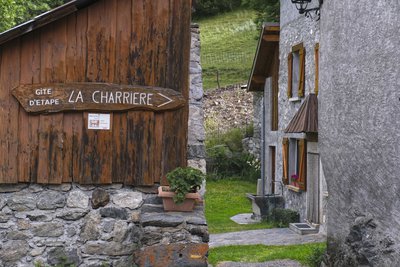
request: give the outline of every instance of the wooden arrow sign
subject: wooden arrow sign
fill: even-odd
[[[160,111],[177,109],[184,106],[186,102],[182,95],[178,92],[167,88],[121,85],[102,83],[59,83],[57,84],[43,84],[21,85],[13,89],[12,93],[27,112],[36,113],[50,113],[66,111],[113,111],[136,110],[145,110]]]

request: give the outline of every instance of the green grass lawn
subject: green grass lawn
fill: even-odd
[[[214,248],[210,249],[208,259],[210,264],[214,266],[218,263],[223,261],[246,262],[262,262],[283,259],[289,259],[298,261],[304,265],[313,266],[316,258],[318,258],[325,250],[327,246],[323,243],[317,243],[313,244],[298,245],[282,246],[270,246],[260,245],[238,246],[227,246]]]
[[[230,220],[232,216],[243,213],[252,213],[251,205],[250,201],[246,198],[246,193],[256,193],[256,182],[251,182],[236,180],[220,180],[218,181],[207,181],[207,190],[205,200],[205,212],[210,234],[211,233],[217,233],[238,231],[247,230],[272,228],[273,224],[265,222],[247,225],[240,225]]]
[[[259,35],[259,31],[253,21],[256,15],[255,11],[243,10],[235,11],[197,21],[200,25],[201,37],[201,61],[203,69],[203,81],[204,89],[217,88],[217,71],[219,74],[220,87],[234,84],[243,83],[247,83],[250,73],[258,42],[255,37]]]

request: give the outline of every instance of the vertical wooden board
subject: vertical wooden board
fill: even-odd
[[[189,91],[189,69],[190,47],[190,19],[191,1],[179,0],[170,0],[170,30],[169,34],[167,68],[166,86],[181,92],[185,99],[188,99]],[[164,132],[163,152],[164,164],[164,174],[178,166],[186,166],[187,137],[188,123],[188,104],[182,109],[166,113],[164,123],[165,123]]]
[[[39,140],[39,133],[38,135],[40,117],[37,115],[29,115],[29,129],[30,151],[30,182],[37,182],[38,172],[38,162]],[[40,82],[40,62],[41,58],[40,43],[40,35],[38,34],[32,33],[32,40],[31,61],[24,63],[22,60],[21,64],[28,65],[30,66],[32,74],[32,78],[31,82],[32,84]]]
[[[64,113],[63,128],[64,137],[63,152],[63,178],[62,183],[73,182],[73,138],[74,120],[76,116],[81,116],[81,113],[76,113],[70,112],[68,113]],[[77,78],[76,67],[79,64],[76,59],[77,49],[77,43],[76,22],[77,24],[76,13],[69,15],[66,19],[67,26],[66,33],[67,38],[66,55],[66,62],[65,66],[66,77],[65,82],[75,82]]]
[[[163,170],[162,172],[163,164],[163,156],[162,158],[163,153],[162,149],[163,145],[163,135],[164,119],[164,115],[161,113],[157,113],[159,114],[155,114],[154,127],[154,151],[153,156],[154,164],[153,162],[154,170],[154,181],[155,183],[159,183],[162,181],[163,177]]]
[[[70,74],[72,79],[77,82],[81,82],[86,81],[87,63],[86,64],[87,56],[87,38],[86,34],[87,32],[88,14],[87,9],[81,9],[76,14],[76,24],[75,28],[76,36],[76,43],[73,73]],[[73,154],[72,163],[73,181],[79,183],[83,183],[84,181],[82,173],[83,173],[83,159],[84,161],[83,145],[82,145],[84,141],[83,136],[84,119],[82,113],[77,113],[72,116],[73,123],[72,126],[72,156]]]
[[[1,50],[1,63],[0,86],[0,125],[1,123],[0,132],[0,182],[3,183],[18,183],[18,158],[18,121],[19,105],[17,101],[12,97],[10,92],[12,88],[18,85],[19,81],[19,65],[20,59],[19,38],[4,45]]]
[[[38,183],[44,183],[59,184],[62,182],[63,168],[63,140],[64,136],[63,129],[63,113],[51,115],[42,115],[40,121],[39,148],[39,155],[38,174],[41,174],[38,178]],[[62,19],[44,27],[41,31],[41,82],[64,82],[66,69],[65,66],[67,28],[66,19]]]
[[[152,61],[153,53],[153,41],[151,37],[153,34],[151,27],[155,25],[150,25],[154,16],[151,14],[153,7],[155,1],[136,0],[132,0],[132,12],[131,27],[132,35],[130,44],[129,59],[129,64],[127,74],[129,84],[154,85],[153,77],[154,77]],[[129,163],[126,184],[149,185],[153,184],[153,175],[148,173],[154,170],[147,170],[153,165],[153,161],[149,162],[149,158],[153,153],[153,148],[149,146],[145,148],[146,152],[143,151],[144,145],[148,143],[146,139],[151,138],[154,127],[154,123],[149,123],[147,118],[154,118],[154,113],[143,111],[140,112],[130,111],[127,116],[128,123],[127,148],[128,146],[127,157]]]
[[[7,86],[6,84],[7,80],[7,73],[4,66],[8,63],[7,55],[2,55],[10,49],[4,49],[0,46],[0,104],[0,125],[6,125],[8,121],[9,115],[9,111],[6,104],[7,104],[9,96]],[[7,131],[6,127],[0,127],[0,182],[4,183],[8,182],[7,170],[8,168],[8,157],[7,159],[8,152],[8,148]]]
[[[115,74],[114,77],[114,82],[118,84],[129,84],[128,76],[127,76],[129,64],[127,58],[129,55],[129,47],[131,36],[131,23],[126,23],[131,21],[131,0],[122,0],[117,2],[116,31],[115,62],[116,66],[114,69]],[[124,183],[127,178],[127,171],[126,166],[131,163],[127,159],[127,115],[126,111],[121,113],[114,113],[113,118],[113,144],[112,183]]]
[[[153,163],[154,163],[151,151],[153,150],[154,141],[151,134],[148,129],[154,124],[154,113],[149,112],[141,113],[136,112],[128,114],[128,150],[133,164],[131,172],[133,175],[133,181],[128,181],[138,185],[153,185],[154,170]]]
[[[13,47],[12,56],[12,62],[6,67],[9,68],[9,93],[10,97],[9,104],[9,108],[10,120],[8,126],[7,125],[8,131],[9,148],[8,153],[8,175],[12,181],[17,182],[18,180],[18,140],[18,135],[19,127],[18,123],[19,113],[19,104],[17,100],[11,95],[11,91],[14,87],[19,85],[20,67],[20,39],[15,39],[9,44]]]
[[[106,82],[114,81],[114,71],[115,57],[115,34],[116,12],[116,1],[100,1],[90,6],[88,10],[88,21],[87,44],[88,50],[87,59],[87,73],[86,77],[87,81]],[[83,129],[83,135],[87,138],[87,142],[83,142],[84,159],[83,172],[88,167],[92,172],[91,183],[97,183],[106,184],[111,183],[113,157],[112,150],[112,139],[113,135],[111,130],[103,131],[99,131],[87,130],[86,124]],[[93,159],[96,154],[101,159]],[[86,173],[84,182],[87,183],[87,173]],[[90,145],[91,148],[85,147]]]
[[[31,172],[31,141],[30,137],[32,136],[31,131],[31,124],[29,118],[30,117],[21,106],[19,110],[19,137],[19,144],[18,167],[18,178],[19,182],[30,182]],[[21,37],[21,48],[20,56],[21,54],[20,71],[20,84],[31,84],[33,80],[34,74],[33,70],[34,58],[33,59],[35,41],[33,35],[34,34],[29,34]]]

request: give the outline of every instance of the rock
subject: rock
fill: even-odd
[[[106,233],[111,233],[113,231],[115,223],[115,220],[113,219],[104,219],[102,222],[102,231]]]
[[[0,212],[0,223],[7,223],[11,217],[11,216],[2,212]]]
[[[75,221],[80,219],[86,215],[89,211],[90,210],[76,209],[68,209],[70,210],[66,210],[56,216],[58,218],[69,221]]]
[[[67,201],[67,206],[71,208],[77,208],[86,209],[88,206],[89,202],[89,198],[86,194],[81,191],[72,191],[71,193],[70,191]]]
[[[32,193],[38,193],[43,191],[44,190],[46,189],[42,186],[38,184],[31,184],[29,187],[29,192]]]
[[[131,214],[131,221],[135,223],[141,222],[140,221],[140,216],[141,216],[139,211],[133,211]]]
[[[128,214],[126,210],[121,208],[111,207],[105,207],[107,208],[102,208],[100,211],[100,215],[103,217],[107,217],[116,219],[127,220],[128,218]]]
[[[18,230],[27,230],[31,228],[31,225],[29,221],[24,219],[19,220],[17,222]]]
[[[117,256],[131,255],[137,247],[137,245],[135,244],[122,244],[117,242],[95,241],[89,241],[84,245],[82,250],[84,254],[95,255]]]
[[[70,238],[76,235],[76,233],[77,233],[75,228],[73,227],[68,227],[66,231],[67,232],[67,236]]]
[[[25,216],[31,221],[36,222],[47,222],[52,220],[53,219],[50,215],[42,213],[43,212],[38,211],[34,211],[29,213]]]
[[[163,235],[160,228],[151,226],[147,226],[149,227],[144,227],[144,231],[143,236],[141,242],[146,246],[151,246],[157,244],[162,240],[163,236]]]
[[[162,206],[163,201],[162,203],[162,198],[158,197],[159,196],[154,194],[152,195],[147,195],[144,200],[144,204],[152,204],[159,205],[161,204]]]
[[[124,241],[125,238],[128,230],[128,225],[126,222],[122,221],[117,221],[115,224],[114,229],[112,234],[113,236],[113,240],[116,242],[120,242]]]
[[[162,203],[161,205],[146,204],[144,205],[143,205],[141,210],[143,214],[148,213],[162,213],[164,210]]]
[[[77,266],[79,265],[81,261],[78,255],[77,249],[70,249],[66,250],[65,248],[61,247],[57,247],[52,249],[48,252],[47,260],[49,264],[53,266],[60,266],[58,265],[67,266]]]
[[[196,235],[201,237],[202,238],[202,242],[207,243],[209,242],[209,235],[207,226],[191,225],[190,224],[187,228],[187,229],[192,235]]]
[[[11,210],[16,211],[26,211],[33,210],[36,206],[36,199],[33,195],[17,193],[10,197],[7,201],[7,205]]]
[[[207,225],[207,223],[205,217],[201,215],[197,216],[190,216],[186,217],[186,221],[188,224],[199,225]]]
[[[0,210],[1,210],[5,207],[7,203],[6,199],[2,196],[0,196]]]
[[[179,215],[175,215],[165,214],[153,213],[155,214],[146,214],[142,215],[141,220],[142,225],[145,227],[146,226],[167,227],[175,227],[183,223],[184,221],[184,217]]]
[[[123,192],[117,194],[113,196],[113,203],[120,207],[122,207],[132,209],[136,209],[140,207],[143,202],[143,198],[142,193],[138,192]]]
[[[93,191],[91,200],[92,208],[97,209],[97,208],[106,206],[109,203],[110,199],[109,193],[103,189],[97,189]]]
[[[42,237],[58,237],[64,234],[64,228],[63,224],[59,223],[41,223],[39,224],[34,225],[32,231],[35,236]]]
[[[28,254],[29,248],[28,243],[25,241],[18,240],[16,241],[8,241],[4,243],[0,251],[0,258],[3,262],[8,263],[12,263],[16,262],[20,260]],[[9,266],[12,264],[7,264],[4,266]]]
[[[57,208],[61,208],[65,206],[66,200],[65,196],[62,193],[53,191],[46,191],[40,194],[37,204],[37,208],[44,210],[52,210]]]
[[[28,235],[27,234],[20,231],[11,231],[7,233],[7,239],[12,240],[24,240],[28,239]]]
[[[133,256],[134,262],[137,266],[157,266],[158,263],[162,262],[164,266],[207,266],[207,254],[209,250],[208,244],[204,243],[200,243],[198,244],[177,244],[159,245],[147,247],[136,251]]]
[[[68,192],[70,189],[71,191],[72,185],[70,183],[63,183],[65,184],[57,185],[51,185],[47,187],[51,190],[57,191]]]
[[[30,251],[30,256],[35,257],[39,256],[43,254],[46,248],[47,247],[37,247],[39,248],[35,248]]]
[[[108,190],[121,190],[119,189],[123,188],[123,184],[110,184],[112,185],[108,185],[102,186],[103,189]]]
[[[28,185],[26,184],[14,184],[10,185],[2,184],[4,185],[0,185],[0,193],[9,193],[18,192],[28,187]]]
[[[100,226],[100,216],[97,214],[90,214],[86,219],[86,221],[83,228],[82,229],[80,234],[80,238],[84,241],[91,240],[95,240],[99,239],[100,235],[99,224]]]

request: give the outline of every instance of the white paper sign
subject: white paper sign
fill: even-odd
[[[88,116],[88,129],[101,130],[110,130],[110,114],[99,114],[89,113]]]

